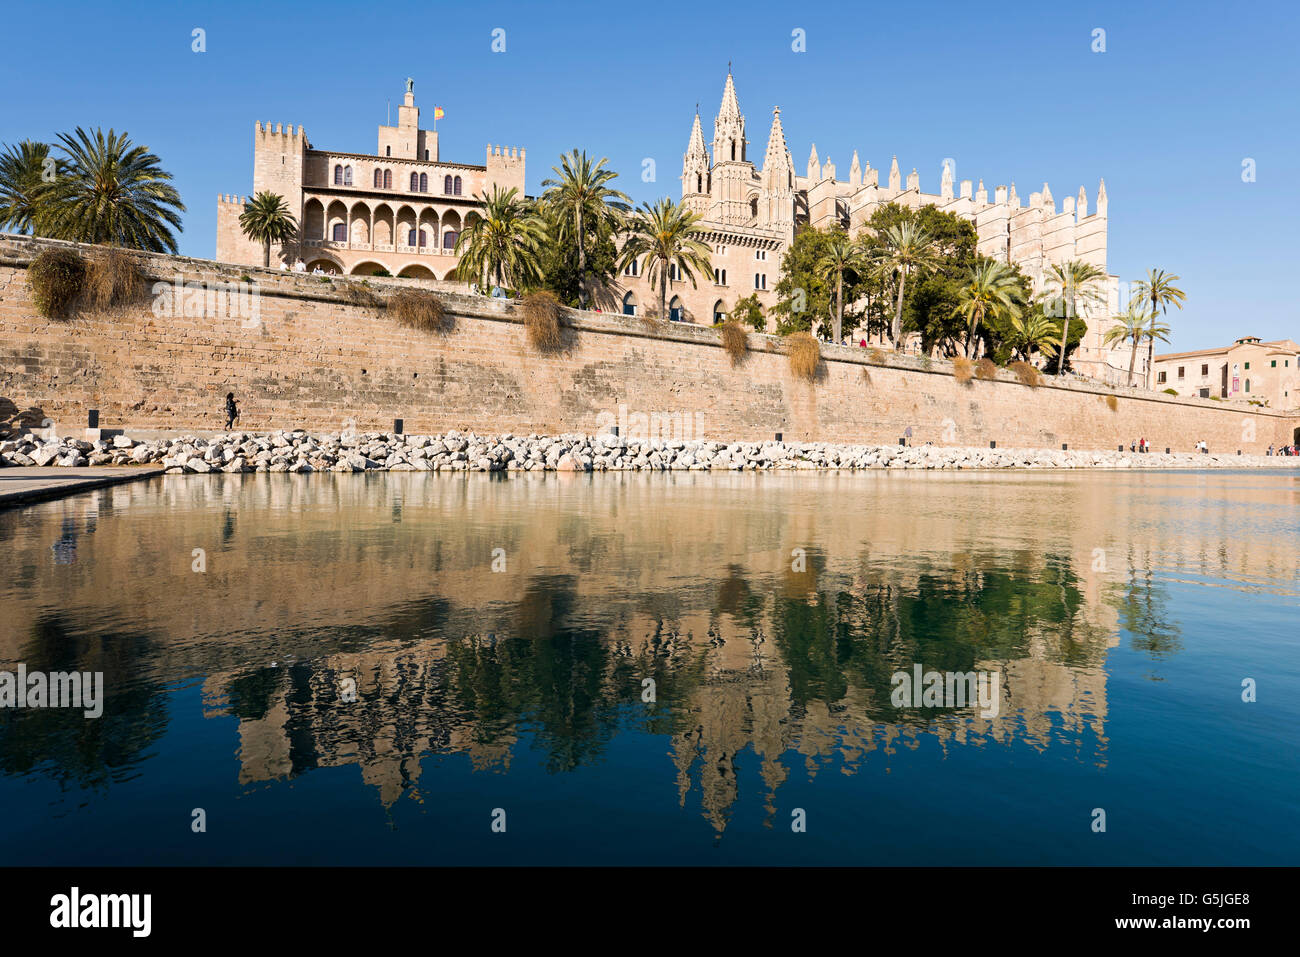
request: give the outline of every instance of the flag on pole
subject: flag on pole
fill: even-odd
[[[443,118],[445,114],[444,110],[440,107],[435,106],[434,111],[434,118],[435,120]]]

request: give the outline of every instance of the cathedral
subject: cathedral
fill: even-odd
[[[903,180],[897,158],[893,157],[883,186],[879,171],[853,153],[846,179],[841,179],[831,158],[821,161],[814,144],[803,175],[798,174],[782,128],[780,108],[775,106],[760,170],[751,158],[734,78],[728,71],[711,141],[707,146],[699,114],[695,116],[682,162],[681,201],[701,218],[714,269],[711,277],[697,277],[697,287],[676,278],[670,284],[668,318],[710,324],[726,317],[736,300],[755,294],[766,311],[775,306],[781,259],[799,228],[842,226],[855,237],[881,206],[892,202],[911,209],[927,204],[969,220],[976,230],[980,254],[1014,263],[1041,289],[1050,265],[1078,259],[1106,269],[1108,199],[1102,180],[1091,213],[1085,188],[1057,204],[1047,183],[1022,206],[1015,184],[995,186],[991,196],[982,180],[954,182],[951,165],[941,166],[939,193],[923,193],[916,168]],[[1121,368],[1125,365],[1101,339],[1119,305],[1118,279],[1108,275],[1105,292],[1106,307],[1082,312],[1089,329],[1071,363],[1078,371],[1099,378],[1113,377],[1104,367]],[[658,307],[658,292],[645,280],[643,267],[635,263],[622,278],[624,312],[635,314]]]

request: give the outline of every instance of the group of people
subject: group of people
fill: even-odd
[[[1266,454],[1269,456],[1293,456],[1300,455],[1300,446],[1294,445],[1280,446],[1276,447],[1270,444]]]
[[[306,265],[303,259],[298,258],[292,267],[292,271],[299,272],[306,272]],[[313,275],[325,275],[326,271],[318,264],[311,271]],[[286,261],[281,261],[279,268],[282,271],[289,271],[290,267]],[[337,270],[331,269],[328,274],[337,275]]]

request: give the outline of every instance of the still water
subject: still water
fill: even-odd
[[[102,672],[103,716],[55,709],[0,709],[0,864],[500,864],[1294,864],[1300,861],[1300,476],[1223,471],[1011,473],[167,476],[0,514],[0,670]],[[994,705],[898,696],[895,676],[971,671],[997,682]]]

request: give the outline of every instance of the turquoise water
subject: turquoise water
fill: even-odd
[[[101,671],[107,695],[100,719],[69,709],[0,709],[0,861],[7,864],[207,863],[436,864],[1295,864],[1299,851],[1300,479],[1245,471],[1202,473],[621,474],[560,476],[327,475],[169,476],[0,514],[0,669]],[[920,708],[894,698],[894,676],[929,670],[997,676],[996,715],[960,702]]]

